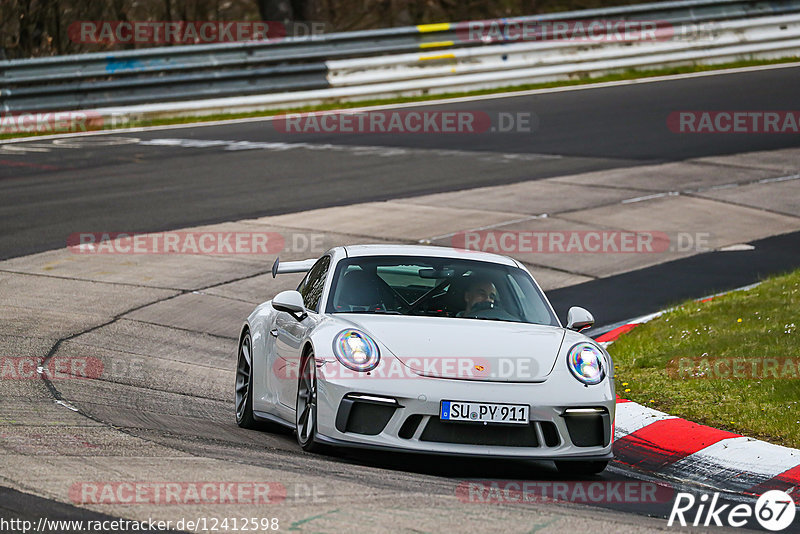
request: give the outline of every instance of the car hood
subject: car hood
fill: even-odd
[[[509,322],[469,319],[389,315],[335,314],[338,319],[364,331],[417,374],[434,377],[499,382],[543,382],[552,370],[564,337],[564,329],[559,327]]]

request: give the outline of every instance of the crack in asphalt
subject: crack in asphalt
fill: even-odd
[[[40,277],[61,280],[66,280],[91,283],[129,287],[134,287],[144,289],[152,289],[172,291],[185,291],[184,289],[159,286],[151,286],[140,284],[99,280],[95,280],[87,278],[82,278],[71,276],[64,276],[41,273],[34,273],[9,269],[0,269],[0,273],[14,274],[19,275]]]
[[[172,325],[166,325],[159,323],[127,317],[122,317],[121,319],[142,324],[165,327],[176,330],[190,333],[206,335],[211,337],[228,341],[233,340],[238,342],[238,336],[226,336],[198,330],[194,330],[189,328]],[[156,302],[152,304],[158,304],[161,302]],[[214,294],[209,296],[215,296]]]

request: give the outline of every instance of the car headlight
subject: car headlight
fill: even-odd
[[[604,359],[601,351],[591,343],[583,342],[575,345],[571,348],[567,356],[567,361],[569,369],[577,379],[585,384],[592,385],[599,384],[605,378]]]
[[[363,372],[369,371],[375,368],[379,362],[380,356],[379,350],[377,344],[366,334],[358,330],[352,329],[348,329],[339,333],[334,340],[333,346],[335,356],[343,365],[352,370]]]

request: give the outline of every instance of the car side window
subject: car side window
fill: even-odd
[[[301,284],[298,290],[301,294],[306,308],[314,311],[318,311],[319,303],[323,290],[327,274],[330,264],[330,256],[325,256],[319,259],[310,270],[307,276]]]

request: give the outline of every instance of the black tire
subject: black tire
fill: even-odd
[[[255,419],[253,415],[252,402],[252,345],[250,332],[246,331],[239,344],[235,387],[235,412],[237,425],[243,428],[252,429],[258,428],[259,424]]]
[[[297,393],[295,423],[295,427],[297,440],[302,449],[308,452],[320,452],[325,448],[315,442],[317,427],[317,389],[315,360],[313,353],[309,352],[302,360]]]
[[[595,475],[600,473],[605,470],[609,462],[608,460],[604,460],[600,461],[556,461],[555,464],[560,473],[570,475]]]

